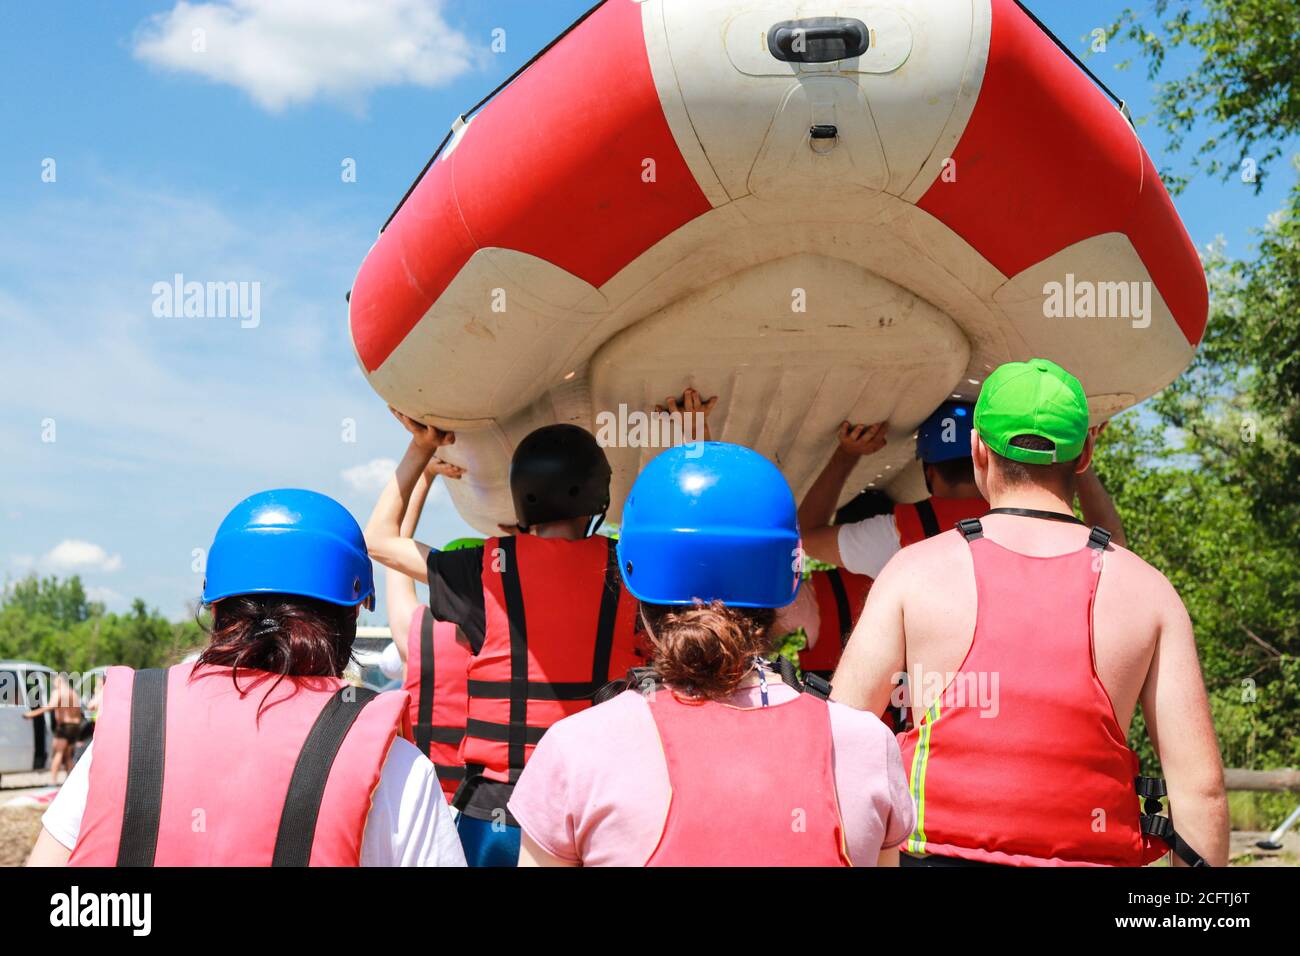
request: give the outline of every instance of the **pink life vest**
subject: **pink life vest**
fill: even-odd
[[[406,718],[408,695],[401,691],[378,694],[331,677],[285,678],[276,685],[277,675],[241,668],[237,691],[229,668],[183,664],[164,670],[108,669],[97,726],[86,807],[70,866],[171,866],[358,865],[366,817],[390,747],[398,733],[410,736]]]
[[[648,699],[667,763],[671,792],[669,809],[659,842],[646,864],[652,866],[849,866],[834,779],[829,708],[825,701],[805,693],[788,702],[760,708],[739,708],[712,701],[683,700],[667,688],[660,688]]]
[[[902,849],[914,855],[932,854],[1007,865],[1138,866],[1145,860],[1135,781],[1139,766],[1093,666],[1092,607],[1108,534],[1096,528],[1087,546],[1069,554],[1044,558],[1021,555],[984,538],[978,519],[960,523],[973,560],[977,597],[977,620],[972,644],[958,672],[914,728],[899,738],[917,810],[917,826]]]
[[[457,640],[457,625],[435,620],[427,606],[419,606],[412,616],[407,638],[407,657],[404,687],[411,695],[410,717],[416,745],[434,764],[444,796],[451,800],[465,775],[465,763],[459,756],[460,744],[465,735],[467,716],[467,671],[472,655],[468,647]]]

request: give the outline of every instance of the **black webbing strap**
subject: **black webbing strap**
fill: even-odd
[[[326,784],[339,750],[353,724],[365,706],[378,695],[368,688],[349,685],[341,688],[326,701],[301,748],[290,781],[281,815],[271,865],[275,867],[305,867],[309,865],[320,808]]]
[[[508,745],[507,766],[509,771],[521,770],[525,763],[525,748],[528,742],[527,731],[528,686],[529,682],[527,627],[517,556],[516,539],[510,536],[499,538],[502,564],[501,579],[509,629],[510,659],[509,720],[505,730],[505,741]],[[495,726],[488,722],[470,721],[466,731],[473,736],[488,740],[499,740],[498,736],[488,728]]]
[[[502,538],[502,584],[510,630],[511,658],[511,677],[509,681],[469,680],[467,689],[471,698],[510,699],[509,720],[507,724],[472,719],[467,722],[467,733],[475,738],[508,744],[508,768],[513,777],[525,766],[525,746],[536,746],[546,729],[527,724],[527,701],[598,700],[597,695],[609,682],[609,671],[617,622],[617,613],[622,591],[615,541],[608,538],[605,572],[594,644],[591,681],[577,682],[529,681],[526,618],[513,538]]]
[[[982,525],[979,518],[969,518],[965,519],[961,519],[956,523],[956,527],[963,536],[968,542],[976,540],[983,537]]]
[[[1166,843],[1175,854],[1191,867],[1209,867],[1208,862],[1180,837],[1174,828],[1171,819],[1159,814],[1162,808],[1161,799],[1167,795],[1167,788],[1164,779],[1139,775],[1135,779],[1135,790],[1143,802],[1140,820],[1141,831]]]
[[[1086,524],[1072,514],[1034,509],[1007,507],[998,507],[990,510],[987,514],[1000,514],[1049,520],[1080,525]],[[1094,526],[1091,530],[1088,541],[1088,547],[1098,550],[1104,551],[1112,538],[1112,533],[1098,526]]]
[[[805,672],[801,682],[792,662],[786,656],[779,655],[774,659],[763,661],[766,665],[777,672],[784,683],[801,693],[808,693],[823,700],[828,699],[832,689],[829,681],[825,678],[812,672]]]
[[[591,695],[609,680],[609,671],[612,654],[618,607],[621,595],[621,577],[614,538],[606,538],[607,550],[605,577],[600,603],[593,661]]]
[[[434,621],[432,613],[428,607],[424,607],[422,613],[420,639],[420,667],[416,726],[413,729],[416,747],[428,757],[432,740],[432,717],[434,698],[435,665],[433,640],[434,630]]]
[[[847,591],[840,571],[837,567],[828,570],[827,575],[836,605],[838,618],[841,648],[846,645],[853,628],[853,623]]]
[[[916,511],[926,539],[938,535],[941,531],[938,519],[931,501],[927,498],[912,504]]]
[[[455,766],[435,763],[435,773],[439,780],[451,780],[460,781],[466,778],[466,767],[457,765]]]
[[[146,669],[135,672],[132,692],[127,777],[123,816],[116,865],[120,867],[150,867],[154,865],[158,836],[163,790],[168,670],[164,669]]]
[[[1072,514],[1036,509],[1009,507],[991,508],[986,515],[997,514],[1035,518],[1084,525],[1085,523]]]

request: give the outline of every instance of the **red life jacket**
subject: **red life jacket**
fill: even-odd
[[[449,802],[465,775],[465,766],[459,755],[460,745],[465,733],[467,714],[467,669],[472,656],[469,648],[457,639],[457,626],[447,622],[435,621],[428,606],[420,606],[412,616],[407,637],[407,657],[404,688],[411,696],[410,716],[416,746],[433,762],[443,791]]]
[[[899,739],[917,810],[917,827],[903,848],[908,852],[1015,865],[1141,865],[1144,854],[1135,782],[1139,766],[1093,666],[1091,614],[1107,534],[1097,528],[1086,548],[1050,559],[1020,555],[984,538],[978,520],[963,522],[974,566],[978,612],[973,642],[959,671],[914,728]]]
[[[379,694],[330,678],[284,678],[252,670],[240,670],[241,694],[232,681],[230,668],[183,664],[164,670],[108,669],[96,730],[86,806],[70,866],[257,866],[278,865],[357,866],[372,796],[394,737],[406,730],[407,693],[401,691]]]
[[[685,701],[664,687],[647,698],[666,759],[671,793],[669,809],[659,842],[646,864],[652,866],[848,866],[848,860],[833,773],[830,715],[827,703],[806,692],[787,702],[768,707],[740,708],[710,701]]]
[[[514,784],[544,732],[558,720],[592,706],[593,694],[611,680],[622,677],[645,659],[637,653],[635,634],[636,602],[623,590],[613,540],[599,535],[577,541],[520,535],[489,539],[484,546],[483,582],[486,623],[484,643],[468,667],[468,723],[461,754],[468,768],[488,779]]]
[[[810,579],[816,597],[819,613],[819,640],[813,648],[800,652],[800,669],[829,679],[838,663],[844,647],[862,610],[873,579],[867,576],[834,568],[811,572]]]
[[[945,498],[933,496],[914,503],[899,503],[894,506],[895,522],[900,541],[900,547],[905,547],[954,528],[959,520],[982,517],[990,508],[983,498]]]

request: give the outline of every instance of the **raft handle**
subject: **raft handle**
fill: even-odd
[[[869,31],[861,20],[842,17],[815,17],[778,22],[769,29],[767,39],[769,52],[777,59],[786,62],[823,63],[860,57],[869,47]]]

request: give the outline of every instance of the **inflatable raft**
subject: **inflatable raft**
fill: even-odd
[[[630,422],[688,384],[722,397],[712,419],[714,436],[752,446],[778,463],[798,495],[810,485],[831,449],[839,421],[891,421],[890,446],[859,464],[844,497],[872,484],[905,501],[924,495],[910,440],[917,424],[946,397],[974,397],[985,374],[1002,362],[1041,354],[1079,375],[1098,421],[1155,393],[1187,367],[1207,320],[1207,289],[1198,255],[1126,115],[1014,0],[604,0],[451,134],[364,259],[350,296],[350,329],[358,361],[379,396],[407,413],[458,433],[443,455],[468,470],[449,490],[462,517],[484,532],[513,517],[505,476],[513,448],[523,435],[544,423],[575,422],[596,432],[614,416]],[[615,476],[613,521],[639,468],[661,448],[622,434],[608,450]]]

